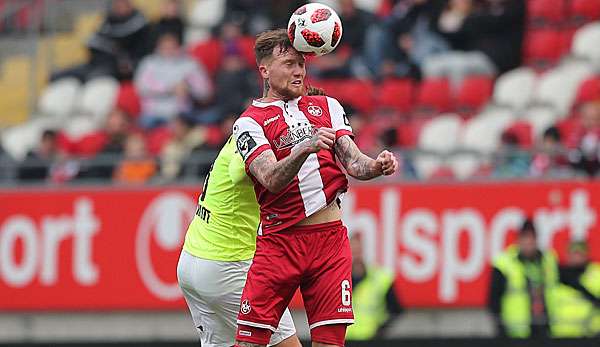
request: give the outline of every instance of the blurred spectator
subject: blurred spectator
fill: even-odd
[[[547,129],[546,129],[537,150],[538,150],[533,157],[530,169],[530,175],[534,177],[548,176],[551,177],[565,177],[570,175],[571,173],[568,160],[565,149],[562,145],[561,136],[559,129],[553,126]]]
[[[590,261],[588,247],[586,241],[572,241],[568,247],[567,265],[560,268],[560,279],[562,283],[555,291],[556,304],[552,313],[552,333],[554,337],[567,338],[600,337],[600,263]]]
[[[160,153],[160,165],[161,163],[160,173],[162,180],[171,181],[181,176],[184,163],[194,149],[198,148],[205,140],[205,132],[203,128],[198,127],[194,127],[194,123],[191,119],[184,117],[177,117],[171,124],[173,136],[170,141],[165,144]]]
[[[114,173],[113,178],[116,182],[121,183],[141,184],[149,181],[154,175],[156,171],[156,163],[149,155],[147,151],[143,136],[138,133],[132,133],[127,138],[125,145],[125,150],[124,157],[119,163]]]
[[[21,164],[18,170],[18,175],[19,180],[42,180],[48,177],[51,164],[58,159],[60,151],[58,141],[58,136],[56,131],[52,130],[45,130],[42,134],[37,148],[28,152],[25,159]]]
[[[163,2],[161,10],[160,17],[156,23],[153,23],[152,28],[153,42],[151,47],[154,51],[159,37],[166,33],[171,33],[175,35],[179,42],[184,42],[184,35],[185,23],[181,16],[181,12],[179,2],[178,0],[167,0]]]
[[[536,229],[532,221],[528,219],[523,223],[518,235],[517,244],[509,246],[507,250],[494,260],[488,299],[488,307],[495,320],[497,328],[497,334],[502,337],[521,338],[536,338],[549,336],[549,327],[548,312],[553,310],[552,291],[558,283],[559,277],[556,256],[551,252],[543,252],[538,249]]]
[[[237,23],[231,22],[223,23],[221,30],[221,39],[223,46],[223,58],[219,71],[217,72],[215,84],[215,98],[220,120],[227,116],[232,114],[239,115],[251,101],[251,99],[258,96],[260,92],[259,80],[254,68],[251,68],[242,54],[242,49],[240,45],[240,40],[242,36],[241,28]]]
[[[526,177],[529,173],[531,157],[529,153],[521,149],[517,136],[511,132],[506,132],[502,134],[501,145],[496,154],[495,155],[493,176],[500,178],[517,178]]]
[[[213,88],[209,77],[203,67],[185,54],[176,36],[172,33],[166,32],[159,37],[155,53],[143,59],[135,75],[135,85],[141,98],[141,108],[140,125],[145,128],[153,128],[167,123],[179,114],[196,112],[195,107],[195,102],[207,103],[212,97]],[[213,117],[209,121],[215,118],[214,116],[206,116]]]
[[[361,234],[355,233],[350,238],[352,253],[352,304],[355,316],[354,324],[347,327],[346,340],[370,340],[374,338],[380,338],[384,335],[386,327],[401,313],[403,309],[397,296],[394,284],[394,272],[365,263],[363,256],[363,246]]]
[[[263,31],[275,28],[282,28],[287,27],[288,21],[291,13],[303,5],[306,1],[296,0],[289,0],[285,1],[275,0],[227,0],[226,7],[226,21],[236,21],[242,24],[244,31],[253,36]]]
[[[570,142],[576,149],[569,154],[569,158],[574,168],[581,171],[590,176],[595,176],[598,172],[600,168],[600,101],[594,101],[582,105],[581,116],[581,128],[574,135]]]
[[[438,54],[449,50],[449,46],[445,39],[436,31],[435,21],[446,2],[442,0],[399,0],[394,6],[390,17],[383,24],[383,37],[367,41],[367,45],[377,44],[367,50],[371,58],[370,67],[380,65],[380,77],[410,77],[420,79],[420,65],[428,57],[434,54]]]
[[[350,77],[365,78],[371,77],[372,73],[367,66],[365,54],[365,43],[371,31],[377,28],[373,25],[376,23],[373,15],[356,7],[353,0],[339,0],[340,11],[338,12],[343,25],[343,31],[341,41],[338,47],[333,52],[326,55],[315,58],[307,67],[314,76],[318,78],[346,78]]]
[[[428,58],[423,64],[423,73],[427,76],[437,76],[444,75],[450,77],[454,86],[458,85],[463,76],[470,74],[493,74],[497,71],[504,72],[519,66],[521,61],[521,48],[523,40],[525,20],[525,1],[519,0],[450,0],[446,9],[441,13],[437,22],[438,31],[450,42],[453,51]]]
[[[109,114],[105,123],[105,127],[97,136],[99,145],[97,149],[95,160],[91,161],[83,166],[78,178],[84,178],[103,179],[107,180],[113,177],[113,173],[116,163],[121,160],[125,150],[126,141],[132,129],[130,116],[119,108],[115,108]]]
[[[54,74],[50,79],[55,80],[65,77],[77,77],[81,82],[100,76],[112,76],[121,80],[131,79],[134,70],[142,57],[150,52],[150,31],[149,26],[143,14],[136,9],[130,0],[112,0],[109,11],[100,28],[90,39],[87,43],[90,58],[87,63]]]

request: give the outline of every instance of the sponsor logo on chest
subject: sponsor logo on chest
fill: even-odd
[[[296,124],[298,125],[293,125],[288,128],[286,133],[285,133],[274,140],[274,144],[277,149],[280,150],[291,148],[300,143],[311,138],[316,132],[316,130],[310,123],[306,122],[300,122]]]

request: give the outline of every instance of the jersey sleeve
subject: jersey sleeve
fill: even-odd
[[[348,135],[354,137],[350,123],[346,113],[340,103],[335,99],[327,96],[327,101],[329,112],[331,119],[332,127],[336,132],[336,140],[340,137],[344,135]]]
[[[261,126],[252,117],[241,117],[234,123],[233,132],[236,142],[237,149],[242,158],[245,163],[245,167],[248,168],[252,161],[261,153],[266,150],[271,149],[270,143],[268,141]]]

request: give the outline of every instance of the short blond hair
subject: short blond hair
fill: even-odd
[[[255,42],[254,49],[257,64],[259,64],[266,58],[272,57],[273,51],[276,47],[280,47],[280,52],[287,52],[292,46],[292,45],[287,34],[287,29],[276,29],[263,32],[258,34]]]

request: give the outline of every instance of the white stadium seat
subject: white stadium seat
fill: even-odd
[[[419,147],[424,150],[442,152],[448,152],[453,150],[456,146],[458,142],[458,137],[462,124],[462,120],[457,114],[444,114],[432,119],[432,120],[425,124],[419,136]]]
[[[462,180],[467,179],[471,177],[475,174],[482,164],[481,158],[475,154],[467,153],[457,153],[448,158],[447,163],[453,172],[455,177]]]
[[[578,61],[572,61],[561,65],[552,70],[548,71],[544,75],[540,77],[534,96],[534,104],[549,105],[555,108],[562,115],[566,115],[570,110],[575,99],[578,87],[584,80],[594,75],[594,69],[590,64]]]
[[[83,87],[78,106],[79,113],[89,115],[99,124],[103,124],[106,116],[111,110],[114,107],[119,87],[119,83],[116,79],[109,77],[100,77],[88,81]]]
[[[416,169],[418,176],[423,179],[427,179],[431,178],[434,173],[443,165],[443,161],[438,155],[430,154],[419,154],[414,160],[414,165]]]
[[[493,99],[494,103],[500,106],[506,106],[515,110],[519,110],[525,107],[529,102],[532,96],[536,84],[537,78],[535,71],[533,69],[526,67],[521,67],[510,71],[498,77],[493,92]]]
[[[498,110],[489,110],[473,118],[463,126],[463,130],[459,138],[460,147],[465,149],[474,150],[484,153],[491,153],[499,147],[502,133],[516,119],[511,112],[504,109]]]
[[[192,27],[201,28],[212,28],[221,22],[225,14],[225,0],[197,0],[189,14],[188,21]]]
[[[596,22],[585,25],[576,32],[573,38],[571,51],[574,56],[586,59],[593,63],[596,67],[600,68],[600,23]]]
[[[546,129],[555,124],[559,119],[557,111],[550,107],[536,106],[527,110],[522,114],[524,115],[523,119],[531,125],[532,130],[532,134],[534,141],[540,137]]]
[[[81,115],[72,117],[63,129],[64,133],[72,140],[77,140],[86,135],[91,133],[95,131],[99,128],[98,123],[91,117],[87,115]]]
[[[66,119],[72,112],[81,88],[79,81],[74,78],[64,78],[53,82],[44,89],[38,103],[39,112],[44,115]]]
[[[2,142],[2,146],[7,153],[16,160],[23,160],[28,152],[37,146],[44,131],[48,129],[55,129],[55,120],[51,117],[40,117],[19,125],[6,129],[2,134],[1,138]]]

